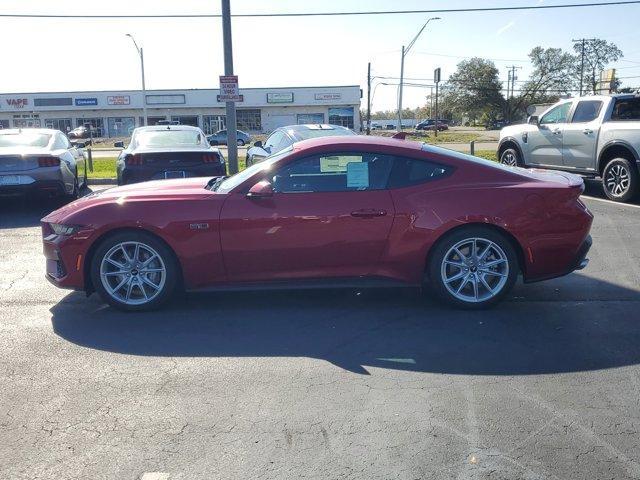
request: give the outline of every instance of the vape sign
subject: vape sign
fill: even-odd
[[[113,96],[109,96],[107,97],[107,101],[108,105],[129,105],[130,103],[130,96],[128,95],[115,95]]]
[[[8,98],[10,99],[6,99],[8,106],[18,109],[22,109],[26,106],[28,105],[28,99],[26,98]]]

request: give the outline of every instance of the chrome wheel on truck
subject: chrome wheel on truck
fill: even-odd
[[[602,182],[605,193],[609,199],[616,201],[625,202],[631,200],[637,192],[639,187],[638,176],[638,172],[628,159],[621,158],[617,158],[612,160],[606,165],[602,174]]]

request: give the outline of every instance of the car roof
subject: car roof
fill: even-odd
[[[11,129],[0,129],[0,134],[8,133],[11,134],[16,134],[20,132],[38,133],[43,134],[53,134],[60,131],[55,129],[43,128],[13,128]]]
[[[376,136],[355,135],[353,136],[338,136],[318,137],[297,142],[294,145],[294,150],[301,151],[332,145],[342,145],[346,148],[388,147],[402,149],[415,150],[420,151],[425,143],[422,142],[398,139],[388,137]]]
[[[137,127],[133,132],[156,131],[165,131],[169,130],[181,131],[190,130],[200,132],[201,128],[187,125],[155,125],[153,126],[149,126]]]
[[[324,124],[294,124],[296,125],[291,125],[279,127],[280,130],[296,131],[313,130],[329,130],[344,129],[348,129],[345,127],[336,125]]]

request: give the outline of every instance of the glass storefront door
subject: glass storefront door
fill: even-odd
[[[46,128],[49,128],[59,130],[65,133],[69,132],[72,128],[72,120],[69,118],[65,119],[45,119],[44,122]]]
[[[103,137],[105,133],[104,122],[104,118],[76,118],[76,126],[79,127],[87,124],[91,125],[93,132],[93,137]]]
[[[182,116],[173,116],[172,115],[171,120],[175,122],[176,121],[181,125],[187,125],[192,126],[199,127],[199,121],[198,116],[192,116],[184,115]]]
[[[212,134],[218,131],[226,128],[226,115],[203,115],[203,131],[208,135]]]
[[[135,127],[135,117],[110,117],[107,119],[108,133],[108,137],[126,137],[130,136],[133,131]]]

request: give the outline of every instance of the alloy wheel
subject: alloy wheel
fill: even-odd
[[[448,292],[457,299],[464,302],[475,303],[487,301],[499,294],[506,285],[509,275],[509,264],[508,257],[500,246],[489,240],[482,238],[468,238],[457,243],[448,250],[443,259],[441,266],[441,277],[444,285]]]
[[[509,166],[518,166],[517,158],[516,157],[514,153],[510,151],[506,151],[502,156],[501,159],[501,163],[502,163]]]
[[[165,263],[157,251],[148,245],[135,241],[116,243],[103,257],[100,267],[100,277],[103,287],[112,298],[127,305],[141,305],[150,302],[160,294],[166,282],[167,274]]]
[[[615,196],[622,196],[628,191],[631,182],[630,173],[625,167],[624,165],[618,164],[614,164],[606,173],[604,184],[608,191]]]

